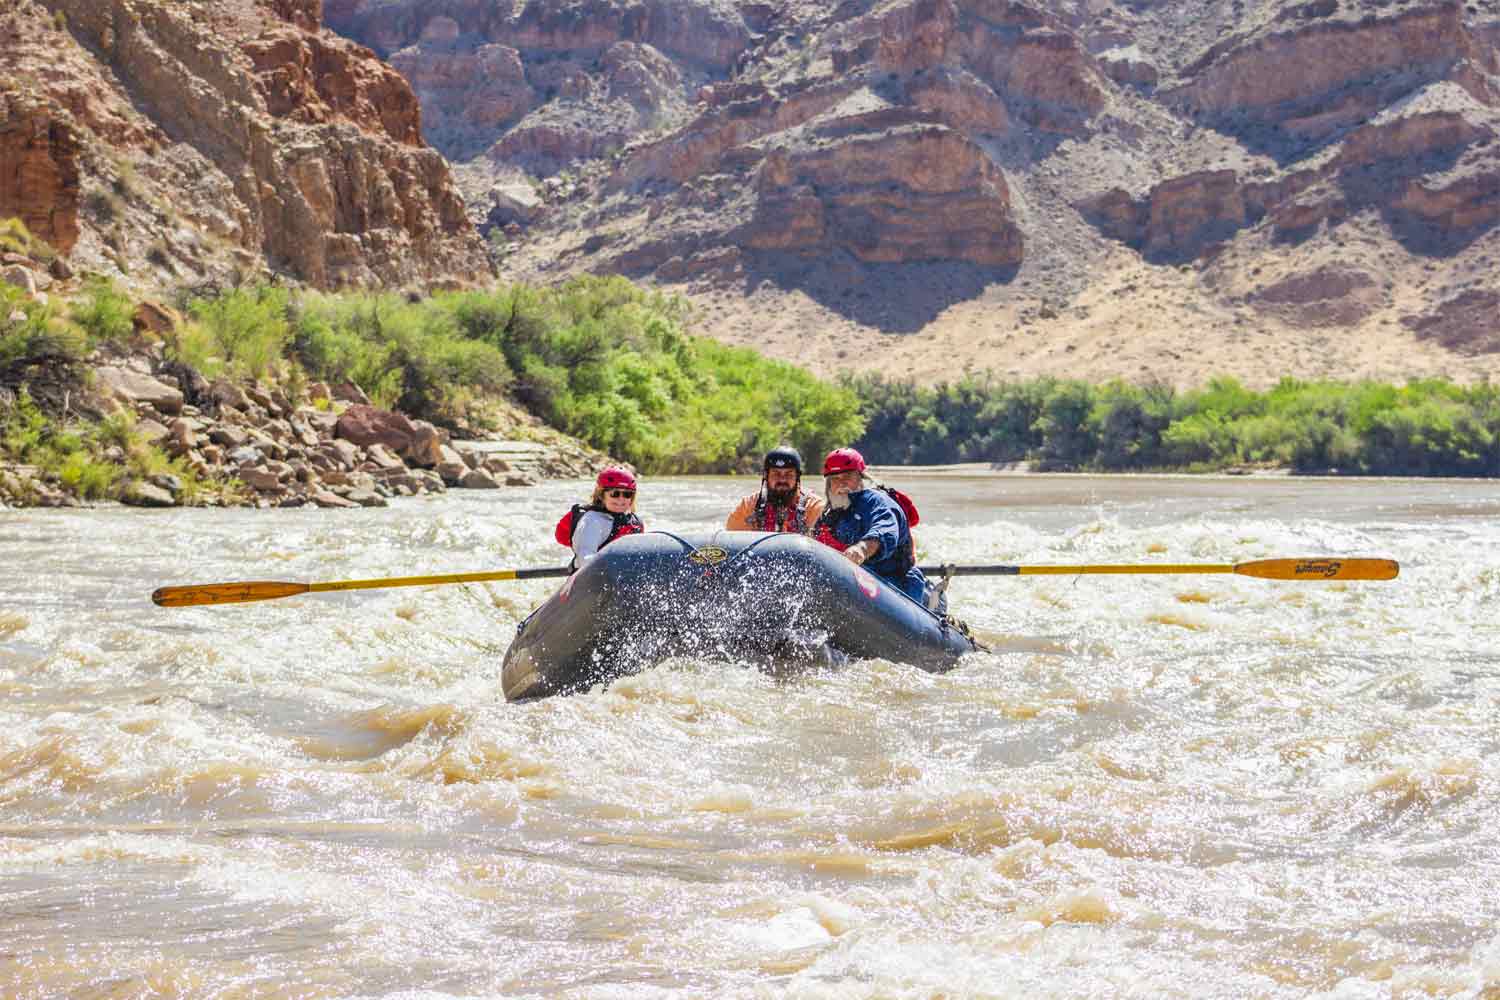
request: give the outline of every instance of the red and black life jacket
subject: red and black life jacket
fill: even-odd
[[[913,501],[902,491],[877,483],[874,488],[886,493],[902,510],[908,522],[907,541],[900,546],[891,558],[897,559],[898,572],[905,574],[916,564],[910,529],[919,523],[920,515]],[[848,508],[834,508],[829,506],[814,526],[813,535],[814,539],[839,551],[845,551],[849,546],[837,538],[834,531],[836,526],[848,512]]]
[[[609,511],[603,507],[592,505],[574,505],[559,521],[555,529],[555,538],[559,544],[570,548],[580,519],[585,512],[593,511],[605,514],[611,517],[613,522],[611,532],[601,544],[600,548],[621,536],[642,532],[644,528],[643,522],[632,512],[617,514]]]
[[[793,506],[774,506],[768,503],[766,490],[762,488],[757,497],[757,502],[749,521],[756,530],[771,532],[788,532],[805,533],[807,529],[807,508],[813,497],[799,488]]]
[[[877,484],[876,488],[881,490],[889,496],[900,506],[907,518],[909,528],[915,528],[920,522],[920,516],[917,508],[911,498],[903,492],[893,487]]]

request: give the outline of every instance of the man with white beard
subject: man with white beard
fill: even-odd
[[[828,453],[823,466],[827,508],[814,527],[814,538],[841,551],[846,558],[885,579],[923,607],[927,607],[928,585],[925,577],[916,566],[908,510],[909,500],[898,492],[871,482],[865,476],[866,464],[861,454],[852,448],[841,448]]]
[[[728,530],[782,531],[808,534],[824,510],[824,500],[801,488],[802,458],[795,448],[784,445],[768,451],[763,462],[763,478],[760,490],[743,498],[725,522]]]

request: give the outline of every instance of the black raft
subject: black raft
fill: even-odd
[[[798,534],[726,531],[686,538],[660,531],[626,536],[606,546],[523,623],[503,662],[502,688],[509,701],[584,690],[678,655],[734,660],[807,659],[836,662],[852,658],[882,658],[936,672],[950,669],[961,655],[978,648],[961,622],[933,615],[886,581],[850,563],[838,552]]]

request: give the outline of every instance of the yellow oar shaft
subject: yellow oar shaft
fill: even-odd
[[[492,581],[517,579],[519,570],[504,570],[500,571],[470,573],[338,581],[314,583],[307,585],[309,591],[316,592],[352,590]]]
[[[1053,565],[1017,566],[1017,575],[1128,574],[1234,573],[1235,567],[1229,564],[1096,564],[1077,566]]]
[[[929,576],[943,576],[950,572],[957,576],[994,575],[1094,575],[1126,574],[1135,575],[1170,574],[1236,574],[1264,579],[1306,581],[1335,580],[1393,580],[1399,573],[1399,564],[1391,559],[1356,557],[1300,557],[1257,560],[1235,564],[1097,564],[1017,566],[1005,565],[981,566],[921,566],[922,572]]]

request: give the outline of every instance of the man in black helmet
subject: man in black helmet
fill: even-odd
[[[784,445],[768,451],[763,463],[763,478],[760,490],[743,498],[726,523],[726,528],[732,530],[780,531],[808,534],[824,510],[825,500],[801,488],[802,458],[795,448]]]

